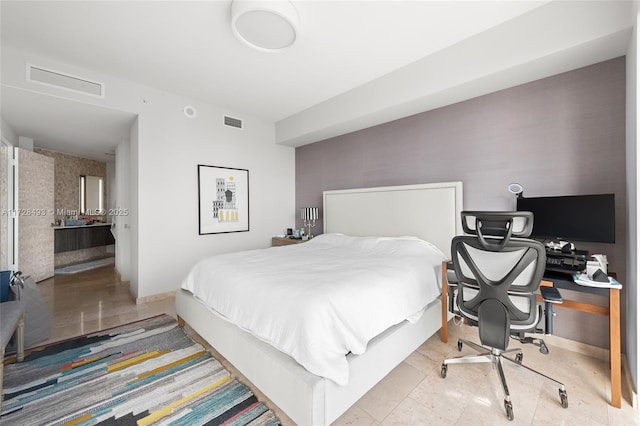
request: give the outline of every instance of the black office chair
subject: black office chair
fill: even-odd
[[[479,326],[479,335],[482,346],[463,339],[458,339],[458,350],[465,344],[477,350],[480,354],[443,359],[440,376],[445,379],[449,364],[491,362],[499,375],[505,394],[504,405],[508,420],[514,419],[512,404],[501,361],[506,360],[559,385],[560,404],[565,408],[569,407],[567,393],[563,384],[543,374],[522,365],[523,355],[520,348],[507,349],[511,337],[515,338],[524,343],[537,343],[542,353],[549,353],[543,341],[524,336],[528,332],[535,332],[543,310],[537,305],[535,293],[544,274],[546,262],[545,247],[539,242],[527,239],[533,229],[533,214],[529,212],[476,212],[466,211],[461,213],[463,229],[466,235],[454,237],[451,248],[454,276],[448,274],[457,293],[455,297],[457,308],[454,312],[464,318],[469,325]],[[513,360],[505,354],[516,352]]]

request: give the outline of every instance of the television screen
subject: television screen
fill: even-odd
[[[615,243],[615,209],[614,194],[600,194],[596,195],[565,196],[522,198],[517,198],[517,211],[531,211],[534,215],[534,225],[531,237],[539,239],[557,239],[570,242],[577,241]]]

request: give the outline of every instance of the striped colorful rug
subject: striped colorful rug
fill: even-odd
[[[211,354],[185,334],[173,317],[162,315],[148,319],[27,351],[24,362],[16,364],[12,358],[5,359],[2,413],[0,417],[0,425],[153,425],[279,425],[279,421],[265,405],[259,402],[248,387],[234,379]]]

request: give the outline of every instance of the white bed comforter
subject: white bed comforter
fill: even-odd
[[[223,254],[204,259],[194,265],[181,287],[190,291],[216,314],[230,321],[287,354],[312,373],[332,380],[341,385],[348,384],[347,353],[360,354],[365,351],[368,341],[388,328],[406,319],[416,321],[426,306],[439,296],[441,262],[446,258],[434,245],[413,237],[354,237],[337,234],[323,234],[303,244]]]

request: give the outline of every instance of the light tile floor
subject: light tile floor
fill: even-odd
[[[456,345],[458,335],[477,342],[477,328],[451,326],[449,344],[443,344],[435,334],[336,421],[334,425],[500,425],[640,425],[640,414],[629,405],[629,395],[623,395],[623,409],[612,408],[609,404],[609,369],[606,361],[552,345],[548,342],[550,355],[542,355],[533,345],[523,345],[524,364],[541,371],[565,384],[569,398],[569,408],[564,409],[560,406],[557,386],[507,364],[505,370],[512,397],[515,419],[510,423],[504,414],[502,389],[497,376],[489,364],[450,365],[446,379],[440,378],[440,367],[443,357],[459,355]],[[51,341],[56,341],[164,313],[175,316],[175,300],[171,297],[139,304],[129,294],[128,286],[120,282],[112,266],[72,275],[58,276],[42,282],[38,285],[52,312],[54,326]],[[274,410],[286,426],[294,423],[254,388],[256,395]],[[236,376],[250,385],[227,361],[214,351],[215,356]],[[471,348],[463,347],[462,354],[473,353]],[[187,327],[188,332],[197,340],[202,340]]]

